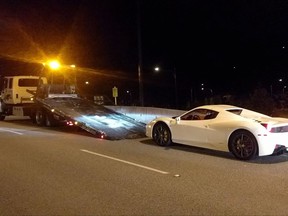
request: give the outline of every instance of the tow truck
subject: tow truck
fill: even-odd
[[[36,125],[43,127],[63,126],[64,125],[78,127],[97,137],[105,139],[113,140],[135,138],[145,137],[145,124],[127,116],[95,103],[78,95],[76,89],[76,83],[72,83],[70,79],[63,78],[60,82],[55,79],[49,81],[46,76],[30,76],[22,75],[20,76],[7,76],[2,78],[2,85],[0,99],[0,120],[4,121],[6,116],[29,116]]]

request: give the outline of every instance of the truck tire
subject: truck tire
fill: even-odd
[[[42,109],[38,109],[37,111],[36,109],[35,118],[35,123],[39,126],[44,126],[45,122],[45,114],[43,110]]]
[[[5,109],[5,107],[4,109],[5,105],[3,101],[2,100],[1,98],[0,103],[0,121],[3,121],[5,119],[5,115],[3,114]]]
[[[4,121],[5,119],[5,115],[0,114],[0,121]]]
[[[45,126],[49,127],[53,127],[56,126],[56,121],[51,113],[45,113]]]
[[[36,115],[34,114],[35,115],[31,114],[30,117],[30,119],[33,121],[31,122],[35,124],[36,122]]]

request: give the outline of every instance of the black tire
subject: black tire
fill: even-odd
[[[258,152],[258,144],[256,139],[253,134],[252,134],[248,131],[244,130],[240,130],[235,132],[230,136],[229,141],[229,149],[232,154],[238,159],[243,160],[248,160],[253,159],[257,156]]]
[[[3,101],[2,100],[1,98],[0,103],[0,121],[4,121],[5,119],[5,113],[4,115],[5,111],[5,105]]]
[[[4,121],[5,119],[5,115],[0,114],[0,121]]]
[[[45,126],[50,127],[54,126],[53,125],[53,118],[52,120],[53,117],[49,115],[51,114],[46,113],[45,116]]]
[[[56,126],[56,121],[51,113],[46,113],[45,116],[45,126],[49,127],[53,127]]]
[[[45,122],[45,114],[43,110],[42,109],[38,109],[35,114],[35,123],[39,126],[44,126]]]
[[[36,124],[36,114],[34,113],[35,114],[30,114],[30,119],[31,119],[33,124]]]
[[[168,146],[172,144],[171,136],[171,132],[169,128],[166,124],[162,123],[157,123],[153,128],[153,133],[152,137],[153,139],[158,145],[163,146]]]

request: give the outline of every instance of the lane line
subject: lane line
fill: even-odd
[[[163,174],[169,174],[169,172],[167,172],[160,170],[156,169],[146,166],[131,162],[120,159],[113,157],[112,157],[105,155],[90,151],[84,149],[80,149],[81,151],[91,154],[106,158],[120,162],[124,163],[138,167],[152,171],[157,172]]]
[[[17,132],[12,130],[4,129],[0,128],[0,131],[8,132],[20,135],[23,135],[23,133]]]

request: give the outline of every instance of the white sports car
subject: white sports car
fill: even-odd
[[[258,156],[282,154],[287,151],[288,145],[288,118],[271,117],[260,113],[243,108],[230,105],[207,105],[198,107],[186,112],[179,116],[175,117],[159,117],[153,120],[146,125],[146,136],[152,138],[158,145],[165,146],[176,143],[217,150],[231,152],[237,159],[244,160],[252,159]]]

